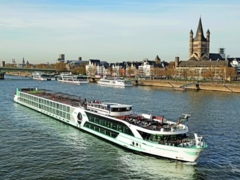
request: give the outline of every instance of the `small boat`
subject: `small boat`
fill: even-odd
[[[112,77],[106,76],[102,78],[97,82],[97,83],[101,85],[115,86],[120,87],[129,87],[133,86],[133,83],[130,81],[120,77]]]
[[[49,81],[53,81],[57,79],[55,78],[54,75],[42,73],[43,72],[33,72],[32,75],[32,79],[36,80]]]
[[[71,95],[63,93],[56,93],[48,90],[35,88],[16,88],[16,92],[14,96],[14,101],[20,104],[56,119],[67,124],[84,131],[111,142],[127,149],[145,154],[153,155],[158,157],[162,157],[189,162],[195,162],[202,151],[208,147],[206,143],[203,141],[203,137],[199,136],[195,133],[192,136],[188,134],[189,128],[182,123],[189,120],[190,115],[185,114],[177,120],[177,122],[168,120],[164,116],[160,116],[143,113],[133,113],[131,105],[109,102],[101,102],[98,100],[90,100],[82,99],[78,96]]]
[[[74,75],[63,73],[61,73],[57,78],[57,80],[58,82],[67,83],[73,84],[80,85],[80,81],[73,76]]]

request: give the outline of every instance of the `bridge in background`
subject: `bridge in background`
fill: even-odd
[[[56,69],[49,69],[33,68],[22,68],[6,67],[0,67],[0,79],[4,79],[4,74],[7,72],[33,72],[38,71],[46,73],[56,73]]]

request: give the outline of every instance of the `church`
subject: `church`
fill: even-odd
[[[189,36],[189,57],[187,61],[179,61],[178,57],[175,58],[175,62],[176,78],[181,78],[179,79],[187,78],[187,76],[189,80],[189,76],[190,74],[192,80],[193,79],[199,80],[203,79],[204,73],[207,71],[211,71],[215,79],[221,79],[223,78],[223,74],[226,74],[226,69],[227,67],[231,67],[231,63],[230,59],[225,57],[224,48],[219,48],[219,53],[210,53],[210,32],[208,29],[206,32],[206,37],[204,34],[201,17],[198,23],[198,25],[195,36],[194,35],[193,31],[191,29]]]

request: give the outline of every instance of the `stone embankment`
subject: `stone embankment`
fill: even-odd
[[[29,77],[33,74],[30,72],[24,72],[18,71],[20,72],[6,72],[6,75],[13,76],[20,76],[25,77]]]
[[[214,82],[192,82],[186,81],[188,82],[180,81],[176,81],[158,80],[139,80],[134,82],[135,85],[146,86],[156,86],[161,87],[172,88],[176,90],[199,90],[218,91],[229,92],[240,93],[240,84],[233,84]]]

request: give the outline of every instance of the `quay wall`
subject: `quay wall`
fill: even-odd
[[[134,84],[136,85],[145,86],[156,86],[161,87],[172,88],[178,90],[199,90],[218,91],[229,92],[240,93],[240,84],[233,84],[214,82],[213,83],[207,82],[209,83],[201,82],[192,82],[192,85],[191,82],[177,81],[156,80],[139,80],[136,82],[135,80]],[[184,88],[180,88],[181,86],[185,86]]]
[[[18,71],[20,72],[15,71],[17,72],[8,72],[4,73],[7,75],[14,76],[20,76],[25,77],[30,76],[33,74],[30,72],[24,72]]]

